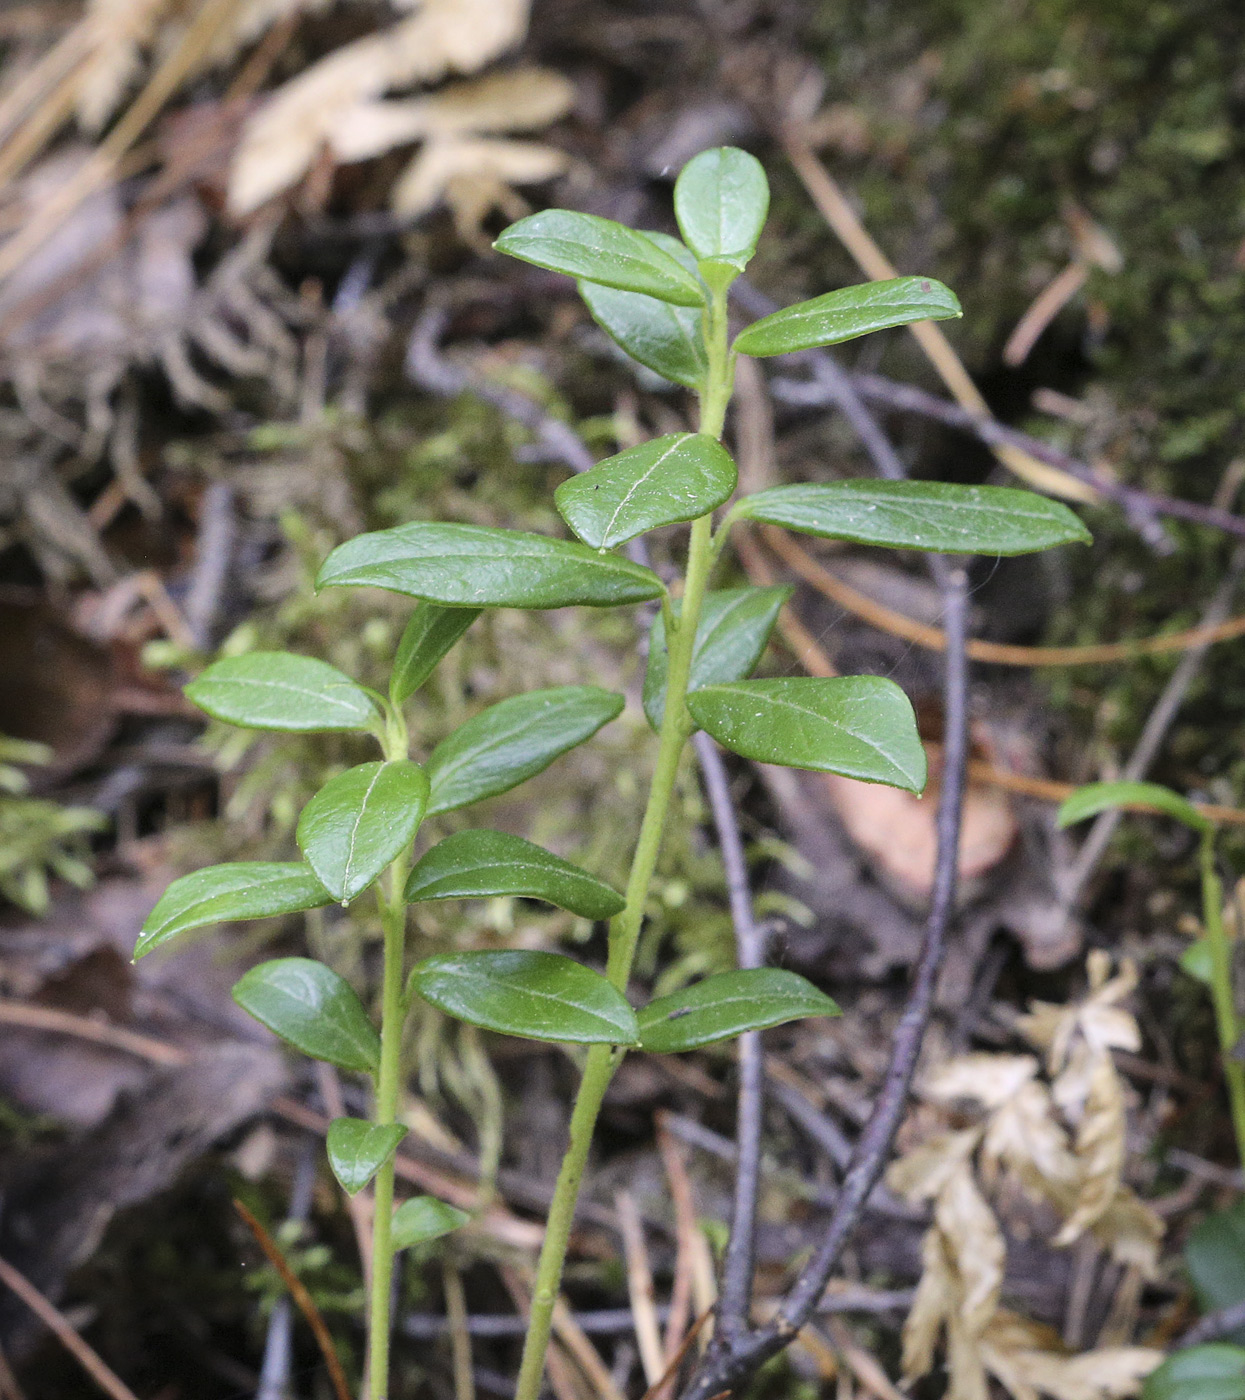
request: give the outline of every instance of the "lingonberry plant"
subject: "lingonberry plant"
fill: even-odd
[[[356,992],[334,969],[301,957],[263,962],[239,980],[233,995],[252,1015],[303,1053],[371,1077],[375,1089],[370,1120],[338,1119],[328,1132],[328,1159],[344,1189],[356,1193],[374,1179],[374,1232],[369,1314],[369,1395],[382,1400],[388,1389],[391,1281],[395,1251],[453,1228],[467,1217],[424,1196],[393,1207],[404,1026],[417,997],[470,1024],[506,1034],[588,1047],[537,1272],[517,1400],[536,1400],[580,1182],[604,1094],[628,1048],[680,1053],[801,1017],[836,1014],[831,998],[795,973],[772,968],[719,974],[637,1009],[628,1001],[630,974],[682,750],[698,726],[738,756],[921,791],[927,768],[911,705],[896,684],[878,677],[752,679],[786,590],[708,587],[732,524],[749,519],[829,538],[907,549],[1012,555],[1089,537],[1068,508],[1021,490],[919,483],[845,481],[778,487],[734,502],[715,528],[714,515],[736,492],[736,466],[720,442],[738,355],[771,356],[840,342],[880,329],[961,314],[954,294],[933,279],[906,277],[843,289],[779,311],[729,337],[727,291],[753,254],[769,208],[766,175],[752,155],[726,147],[696,156],[675,184],[675,212],[683,241],[572,211],[552,210],[518,221],[496,243],[502,252],[574,278],[596,322],[634,359],[698,395],[699,431],[673,433],[611,457],[557,488],[555,505],[579,542],[518,531],[419,521],[358,537],[333,550],[320,571],[316,587],[380,587],[419,600],[396,652],[387,696],[373,692],[317,658],[260,652],[216,661],[186,691],[207,714],[238,725],[289,731],[356,730],[374,735],[382,757],[333,777],[306,806],[296,829],[302,862],[222,864],[175,881],[143,927],[138,956],[195,926],[277,915],[355,899],[375,884],[384,934],[378,1029]],[[411,860],[422,822],[503,792],[530,778],[620,714],[624,698],[587,684],[516,695],[476,714],[417,763],[412,758],[405,705],[484,608],[609,607],[658,602],[651,632],[643,708],[658,737],[654,770],[624,895],[559,857],[511,834],[458,830]],[[448,951],[405,965],[408,904],[499,895],[535,898],[610,925],[605,974],[561,954],[518,950]],[[673,586],[616,550],[646,532],[690,521],[684,572]]]

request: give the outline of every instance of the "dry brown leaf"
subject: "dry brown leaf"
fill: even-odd
[[[1116,1264],[1136,1267],[1146,1278],[1153,1278],[1157,1273],[1159,1248],[1165,1229],[1162,1219],[1128,1187],[1121,1186],[1107,1210],[1095,1223],[1092,1231],[1096,1239],[1110,1254]]]
[[[1004,1274],[1006,1246],[995,1216],[977,1187],[970,1165],[966,1161],[949,1177],[935,1203],[935,1223],[946,1242],[960,1280],[962,1295],[956,1311],[968,1335],[980,1336],[997,1308]]]
[[[345,115],[361,103],[370,102],[393,88],[438,81],[449,72],[472,73],[519,41],[527,30],[529,0],[426,0],[419,13],[389,29],[340,48],[283,86],[247,126],[231,171],[228,204],[235,214],[248,213],[297,182],[309,169]]]
[[[1163,1359],[1162,1351],[1140,1347],[1100,1348],[1071,1357],[1044,1351],[1017,1351],[1007,1358],[1014,1376],[1028,1388],[1059,1400],[1112,1400],[1137,1394],[1144,1379]],[[1003,1358],[987,1347],[986,1364],[1006,1386],[1008,1380],[993,1363]]]
[[[902,1329],[902,1364],[904,1381],[909,1383],[927,1374],[933,1367],[936,1348],[946,1319],[955,1309],[958,1297],[958,1282],[940,1231],[934,1228],[927,1231],[922,1241],[921,1252],[922,1269],[912,1304]]]
[[[1065,1006],[1033,1001],[1028,1014],[1018,1018],[1017,1027],[1033,1044],[1046,1051],[1050,1072],[1057,1075],[1066,1065],[1075,1038],[1080,1035],[1088,1047],[1097,1052],[1106,1053],[1113,1047],[1136,1052],[1141,1046],[1140,1030],[1134,1017],[1116,1004],[1132,993],[1137,984],[1136,967],[1129,959],[1122,959],[1120,973],[1113,979],[1108,978],[1110,959],[1102,950],[1093,950],[1087,960],[1090,984],[1090,994],[1082,1001]]]
[[[911,1204],[917,1204],[937,1197],[953,1174],[965,1166],[981,1140],[983,1128],[973,1128],[967,1130],[939,1133],[890,1165],[886,1174],[887,1185]]]
[[[1082,1174],[1074,1209],[1054,1239],[1056,1245],[1065,1246],[1072,1243],[1105,1214],[1118,1193],[1125,1156],[1125,1108],[1122,1084],[1110,1058],[1102,1053],[1094,1057],[1084,1109],[1077,1131],[1075,1151]]]
[[[958,1056],[936,1067],[923,1078],[920,1091],[925,1098],[946,1104],[965,1099],[974,1099],[989,1109],[995,1109],[1011,1100],[1037,1073],[1038,1063],[1034,1057],[982,1053]]]
[[[75,103],[80,125],[91,134],[99,131],[140,71],[143,48],[151,43],[160,21],[169,8],[170,0],[91,0],[88,11],[95,38],[91,54],[82,68],[77,84]]]
[[[987,1375],[978,1337],[969,1333],[954,1313],[947,1322],[947,1365],[949,1382],[945,1400],[989,1400]]]
[[[545,145],[486,138],[450,138],[428,142],[396,183],[391,196],[391,206],[396,214],[408,217],[420,216],[444,199],[454,210],[460,233],[473,235],[490,209],[496,206],[511,214],[510,186],[542,182],[565,172],[569,162],[565,153]]]
[[[981,1156],[983,1180],[991,1186],[1002,1168],[1012,1173],[1031,1197],[1051,1199],[1057,1206],[1063,1206],[1074,1197],[1080,1175],[1077,1163],[1069,1147],[1068,1135],[1057,1119],[1049,1090],[1043,1083],[1031,1081],[1022,1085],[1011,1099],[1000,1105],[992,1115],[985,1131]]]

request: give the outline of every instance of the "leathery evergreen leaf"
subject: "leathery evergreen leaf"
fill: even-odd
[[[757,158],[735,147],[720,147],[701,152],[684,166],[673,189],[675,213],[684,241],[700,261],[723,261],[741,272],[752,255],[768,215],[769,185],[763,168]]]
[[[376,705],[365,690],[332,665],[316,659],[284,652],[254,652],[216,661],[185,688],[186,696],[212,717],[243,727],[295,732],[368,730],[377,717]]]
[[[326,1142],[328,1158],[335,1177],[351,1197],[364,1188],[379,1169],[396,1151],[406,1134],[405,1126],[397,1123],[375,1124],[365,1120],[345,1117],[334,1120],[329,1126]]]
[[[321,568],[315,586],[374,586],[449,606],[473,607],[504,606],[539,609],[576,605],[611,606],[659,598],[664,588],[653,572],[622,558],[601,554],[583,545],[529,533],[458,524],[416,522],[387,530],[361,535],[334,549]]]
[[[416,1196],[403,1201],[394,1212],[391,1227],[391,1236],[395,1250],[401,1250],[442,1237],[468,1223],[470,1217],[466,1212],[429,1196]]]
[[[882,783],[919,793],[926,783],[926,760],[910,702],[895,683],[877,676],[854,676],[837,678],[792,678],[748,680],[705,687],[689,695],[687,704],[694,720],[728,749],[752,760],[833,773],[865,781]]]
[[[796,484],[769,489],[745,499],[739,510],[748,518],[817,536],[902,549],[993,555],[1015,555],[1043,550],[1059,544],[1090,542],[1090,534],[1068,506],[1024,489],[918,481],[875,481],[847,480],[818,484]]]
[[[417,964],[410,975],[410,988],[446,1014],[488,1030],[519,1037],[554,1042],[635,1045],[639,1038],[634,1010],[605,977],[567,957],[553,953],[506,950],[434,955]]]
[[[297,826],[297,839],[305,857],[326,889],[338,900],[346,904],[362,892],[401,851],[413,842],[428,803],[429,781],[422,768],[411,761],[365,762],[332,778],[304,807]]]
[[[700,309],[675,306],[642,294],[623,291],[580,280],[578,289],[597,325],[633,359],[671,382],[693,389],[701,388],[707,373],[707,358],[704,347]]]
[[[705,596],[694,648],[688,691],[712,684],[748,678],[761,658],[780,611],[793,590],[789,587],[747,587],[711,591]],[[659,731],[664,710],[668,668],[668,655],[664,619],[659,612],[651,625],[648,661],[643,690],[643,708],[652,728]]]
[[[674,304],[693,307],[702,305],[706,297],[698,279],[646,234],[607,219],[567,210],[551,209],[523,218],[504,231],[493,246],[499,251],[543,268],[625,291],[642,293]]]
[[[654,1000],[637,1014],[642,1049],[655,1053],[679,1053],[728,1039],[747,1031],[764,1029],[805,1017],[841,1015],[837,1004],[800,975],[781,968],[730,971],[711,976],[676,993]]]
[[[464,723],[433,750],[426,767],[431,787],[428,815],[447,811],[506,791],[542,771],[558,756],[588,739],[623,710],[624,697],[593,686],[565,686],[521,694],[499,702]]]
[[[295,957],[264,962],[249,970],[233,987],[233,999],[259,1022],[305,1054],[347,1070],[375,1073],[379,1065],[380,1039],[355,991],[341,976],[323,964],[310,959]]]
[[[1178,1351],[1170,1356],[1145,1379],[1140,1400],[1245,1400],[1245,1348],[1227,1343],[1210,1343]]]
[[[481,609],[462,607],[445,607],[422,601],[414,611],[404,631],[396,652],[390,679],[390,699],[399,706],[421,687],[439,663],[480,614]]]
[[[563,482],[555,492],[555,503],[564,520],[584,543],[603,550],[614,547],[659,526],[690,520],[709,512],[726,501],[734,491],[737,477],[734,461],[714,438],[701,433],[676,433],[654,439],[602,461],[589,470]]]
[[[1059,807],[1056,818],[1059,827],[1064,828],[1114,808],[1134,808],[1149,809],[1171,817],[1200,833],[1213,831],[1213,823],[1186,799],[1168,788],[1154,783],[1119,781],[1085,785],[1069,796]]]
[[[225,922],[271,917],[323,906],[333,899],[308,865],[296,862],[237,862],[203,868],[170,883],[144,923],[134,951],[135,960],[178,935],[193,928]]]
[[[909,324],[917,321],[956,318],[963,315],[956,295],[941,283],[926,277],[902,277],[846,287],[777,311],[746,328],[733,342],[736,351],[759,357],[783,354],[838,343],[876,331]]]
[[[585,918],[603,921],[620,912],[626,902],[612,887],[573,864],[518,836],[486,830],[468,830],[451,835],[430,849],[413,867],[404,892],[407,902],[459,898],[510,896],[540,899]]]

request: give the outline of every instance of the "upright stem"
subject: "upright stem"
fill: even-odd
[[[625,995],[634,959],[682,751],[692,728],[685,706],[697,628],[714,556],[710,514],[692,522],[685,580],[679,615],[666,610],[668,655],[667,688],[656,763],[629,876],[624,910],[611,922],[607,977]],[[515,1400],[538,1400],[553,1317],[579,1191],[597,1118],[608,1086],[626,1051],[622,1047],[593,1046],[589,1051],[571,1119],[569,1145],[558,1176],[538,1265]],[[731,362],[728,348],[725,292],[714,294],[704,317],[709,370],[701,401],[700,430],[720,439],[732,386]]]
[[[1240,1162],[1245,1168],[1245,1066],[1234,1055],[1240,1033],[1232,986],[1231,953],[1222,919],[1222,886],[1214,867],[1214,830],[1203,833],[1200,854],[1204,924],[1211,957],[1211,990],[1222,1061]]]

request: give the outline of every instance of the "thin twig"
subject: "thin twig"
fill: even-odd
[[[4,1259],[0,1259],[0,1282],[10,1289],[45,1324],[99,1386],[114,1400],[137,1400],[136,1396],[79,1334],[60,1311],[15,1268]]]
[[[241,1201],[235,1198],[233,1204],[236,1211],[251,1231],[264,1254],[282,1279],[295,1303],[308,1323],[326,1363],[337,1400],[352,1400],[350,1389],[335,1350],[330,1333],[311,1294],[289,1265],[282,1252],[263,1225]]]
[[[270,1316],[255,1400],[284,1400],[288,1393],[292,1355],[292,1308],[289,1296],[283,1296],[276,1301]],[[299,1159],[292,1189],[287,1220],[302,1225],[309,1217],[314,1195],[318,1143],[308,1137]]]
[[[713,1308],[707,1308],[696,1318],[677,1351],[670,1358],[662,1372],[645,1393],[641,1400],[658,1400],[667,1393],[686,1357],[694,1341],[713,1315]]]
[[[68,1035],[119,1050],[157,1064],[173,1067],[183,1066],[191,1060],[191,1054],[180,1047],[104,1022],[51,1008],[6,999],[0,1001],[0,1024],[15,1025],[37,1031]]]
[[[183,613],[196,647],[203,651],[209,647],[228,578],[236,533],[233,487],[225,482],[210,483],[204,493],[199,515],[195,562],[183,604]]]
[[[634,1318],[636,1339],[647,1385],[654,1388],[659,1382],[666,1364],[655,1305],[652,1273],[640,1218],[633,1196],[626,1189],[616,1192],[615,1201],[626,1265],[628,1293]]]
[[[455,1262],[447,1255],[443,1260],[443,1278],[447,1318],[451,1345],[455,1400],[475,1400],[476,1393],[473,1375],[473,1361],[471,1340],[467,1325],[467,1309],[461,1275]]]
[[[739,1079],[736,1126],[737,1157],[731,1230],[722,1271],[715,1331],[729,1338],[748,1328],[755,1265],[756,1212],[761,1160],[761,1139],[764,1097],[761,1033],[753,1031],[738,1038],[738,1067]],[[755,918],[744,850],[724,762],[712,738],[701,730],[692,739],[701,769],[724,868],[729,906],[735,935],[737,963],[741,969],[755,969],[764,965],[765,935]]]
[[[1174,1345],[1180,1349],[1218,1340],[1245,1326],[1245,1302],[1238,1302],[1208,1314],[1183,1334]]]
[[[0,1395],[5,1400],[28,1400],[23,1391],[2,1350],[0,1350]]]
[[[659,1111],[657,1118],[657,1141],[668,1183],[675,1216],[676,1256],[668,1319],[664,1336],[664,1354],[668,1360],[682,1349],[689,1314],[696,1263],[697,1241],[703,1239],[698,1229],[691,1183],[680,1145],[669,1132],[663,1121],[663,1113]]]

